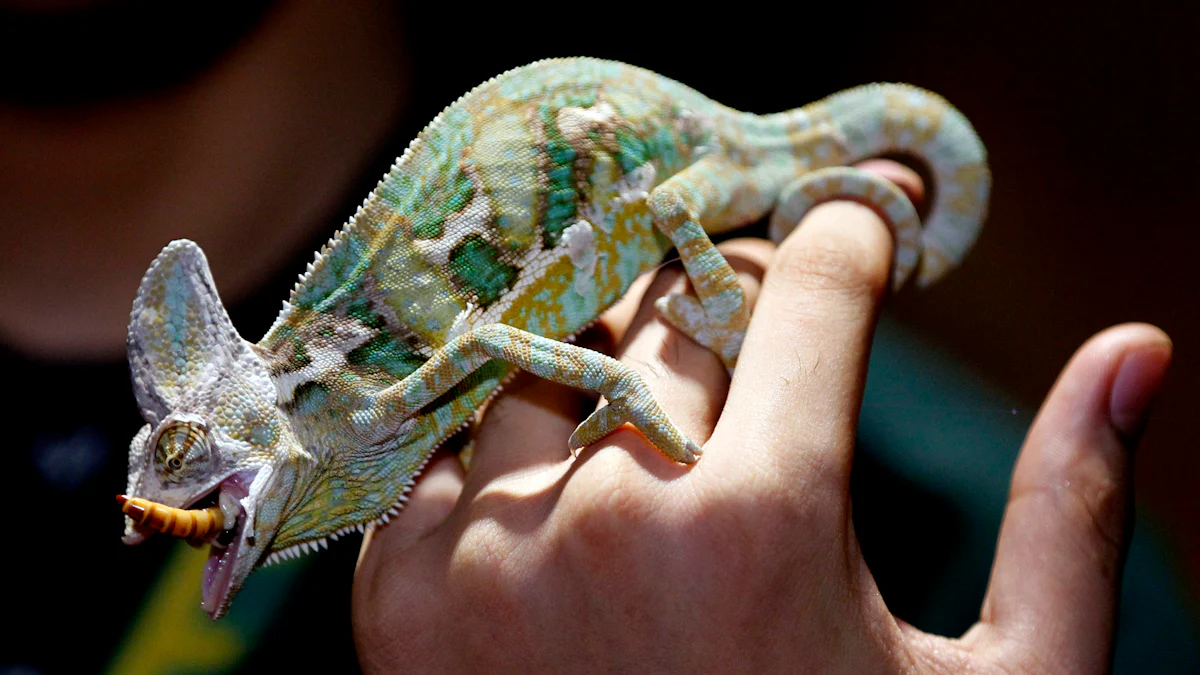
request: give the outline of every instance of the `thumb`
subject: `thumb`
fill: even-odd
[[[969,637],[989,643],[990,649],[1046,672],[1105,672],[1111,657],[1118,585],[1131,531],[1132,504],[1131,457],[1143,427],[1147,409],[1165,374],[1171,358],[1171,341],[1160,329],[1144,324],[1125,324],[1099,333],[1078,350],[1059,378],[1033,424],[1015,470],[982,619]]]

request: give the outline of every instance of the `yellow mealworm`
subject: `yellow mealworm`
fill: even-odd
[[[223,517],[220,507],[215,505],[204,509],[195,509],[187,510],[168,506],[140,498],[118,495],[117,499],[122,511],[136,522],[158,532],[187,539],[202,540],[221,530],[223,526]]]

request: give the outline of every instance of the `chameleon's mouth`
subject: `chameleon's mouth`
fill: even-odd
[[[127,544],[138,544],[157,531],[186,539],[194,546],[209,544],[209,555],[202,573],[201,607],[215,619],[228,607],[235,568],[243,542],[248,539],[249,521],[245,500],[249,494],[249,488],[258,471],[250,470],[232,474],[181,507],[172,507],[145,499],[118,495],[124,513],[134,520],[132,531],[123,538]],[[255,546],[252,536],[248,545]]]

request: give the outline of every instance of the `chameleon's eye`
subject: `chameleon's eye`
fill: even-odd
[[[167,424],[160,430],[156,442],[156,465],[160,474],[165,481],[174,483],[186,481],[193,477],[206,474],[210,466],[210,457],[211,451],[206,430],[200,423],[188,421],[175,421]]]

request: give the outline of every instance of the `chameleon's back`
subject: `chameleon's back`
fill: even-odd
[[[647,191],[701,156],[712,133],[711,116],[724,108],[692,90],[653,73],[623,64],[592,59],[559,59],[516,69],[482,84],[449,107],[423,131],[301,281],[275,326],[259,345],[272,354],[272,372],[281,382],[311,382],[313,345],[325,345],[345,355],[350,370],[378,389],[406,376],[444,343],[475,325],[499,322],[559,340],[577,333],[626,291],[636,276],[659,263],[669,244],[654,228],[646,204]]]

